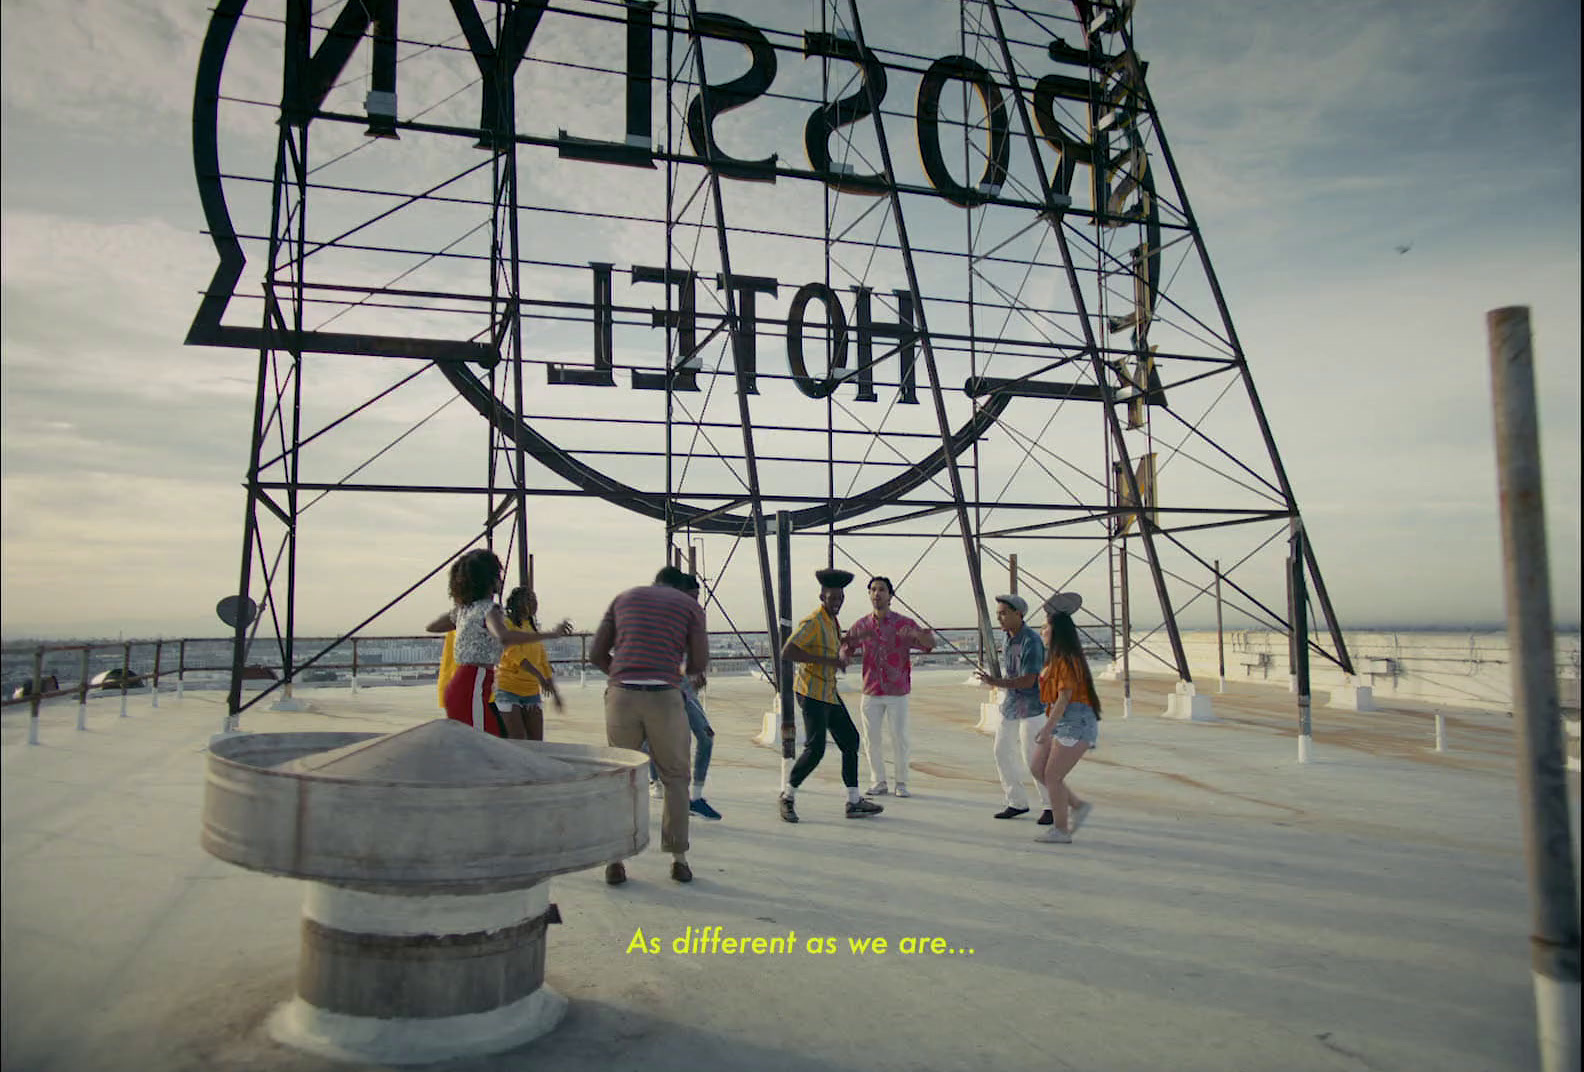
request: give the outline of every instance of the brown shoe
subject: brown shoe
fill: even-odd
[[[605,871],[605,879],[606,883],[613,886],[623,884],[627,879],[624,863],[620,862],[607,864]]]
[[[682,883],[687,883],[691,882],[693,878],[693,874],[688,864],[682,861],[673,861],[671,868],[671,877],[676,881]]]

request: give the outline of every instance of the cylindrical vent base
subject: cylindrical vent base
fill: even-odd
[[[411,1062],[479,1055],[516,1047],[552,1029],[564,1013],[566,1001],[543,984],[547,924],[551,916],[546,882],[524,889],[477,895],[391,895],[307,882],[297,997],[273,1015],[269,1030],[276,1040],[317,1054],[344,1059]]]

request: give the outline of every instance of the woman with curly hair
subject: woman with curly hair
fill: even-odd
[[[1035,838],[1040,842],[1066,844],[1091,811],[1093,806],[1077,797],[1065,780],[1082,757],[1097,744],[1100,704],[1072,615],[1081,605],[1081,596],[1076,593],[1058,593],[1044,604],[1048,619],[1043,632],[1048,661],[1039,676],[1040,701],[1046,705],[1046,721],[1036,735],[1031,771],[1048,789],[1052,818],[1049,828]]]
[[[504,651],[497,671],[495,700],[509,738],[544,741],[544,713],[541,696],[547,692],[559,713],[565,706],[553,680],[553,672],[543,642],[510,645]],[[518,586],[512,590],[505,603],[505,616],[509,628],[537,631],[537,596],[526,586]]]
[[[458,668],[445,688],[446,716],[498,737],[505,735],[497,719],[489,718],[489,701],[495,672],[505,645],[532,643],[548,637],[569,635],[573,628],[566,620],[549,633],[522,631],[508,627],[501,606],[493,599],[500,589],[504,569],[495,553],[481,548],[464,553],[451,566],[448,584],[454,608],[429,623],[426,630],[437,634],[455,630],[454,652]]]

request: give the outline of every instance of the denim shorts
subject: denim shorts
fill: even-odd
[[[1088,704],[1069,702],[1053,731],[1052,735],[1057,743],[1065,747],[1073,747],[1081,742],[1092,748],[1097,745],[1098,735],[1098,719],[1093,709]]]
[[[528,696],[524,696],[496,688],[495,695],[495,702],[498,707],[507,708],[517,706],[530,707],[542,705],[542,697],[538,693]]]

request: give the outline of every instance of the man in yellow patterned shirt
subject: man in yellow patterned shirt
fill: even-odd
[[[792,824],[799,821],[794,804],[796,790],[819,764],[824,755],[827,729],[842,754],[842,779],[847,791],[846,818],[862,818],[880,814],[884,809],[863,797],[858,790],[858,766],[859,734],[837,690],[836,674],[848,664],[841,654],[842,637],[837,617],[854,574],[844,570],[826,569],[815,572],[820,584],[820,608],[800,622],[782,650],[782,658],[798,664],[794,687],[803,716],[805,735],[804,749],[785,780],[778,805],[781,819]]]

